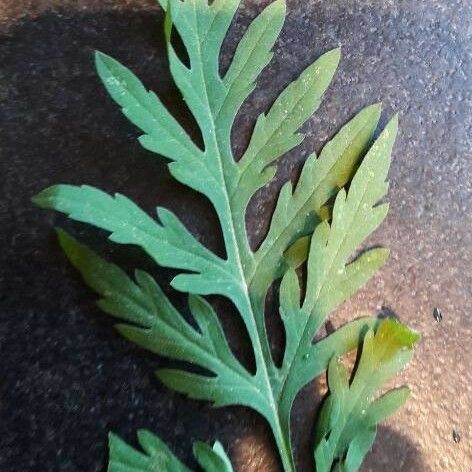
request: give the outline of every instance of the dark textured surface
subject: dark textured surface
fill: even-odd
[[[1,183],[0,206],[2,257],[0,272],[0,471],[105,471],[107,430],[113,430],[132,442],[137,428],[146,427],[156,432],[191,466],[191,441],[220,439],[229,450],[239,471],[277,471],[278,465],[268,430],[258,416],[240,407],[216,410],[166,390],[152,376],[152,370],[166,362],[132,347],[113,332],[110,321],[94,307],[93,297],[66,262],[52,235],[52,225],[62,224],[125,267],[151,268],[165,286],[171,272],[155,270],[139,251],[112,246],[101,233],[32,207],[28,198],[46,186],[57,182],[86,183],[125,193],[151,212],[156,204],[172,208],[211,248],[222,251],[214,216],[205,201],[170,180],[165,164],[139,147],[135,129],[125,121],[97,81],[91,59],[93,47],[109,53],[130,66],[192,129],[192,121],[177,103],[163,53],[160,13],[151,1],[101,1],[3,0],[0,4],[0,167]],[[243,109],[234,132],[236,151],[242,151],[256,114],[266,108],[285,84],[326,49],[342,44],[344,56],[337,76],[318,113],[305,128],[309,136],[302,146],[281,161],[277,182],[263,191],[249,211],[248,225],[255,242],[263,235],[274,197],[282,181],[294,173],[309,150],[318,149],[335,130],[364,105],[381,100],[385,105],[384,121],[393,111],[400,111],[401,129],[391,175],[391,216],[372,240],[392,248],[392,258],[381,274],[335,316],[336,323],[362,311],[391,311],[424,334],[414,362],[397,380],[412,386],[413,394],[407,407],[384,426],[362,471],[394,471],[403,472],[471,470],[472,405],[471,346],[471,103],[471,3],[454,0],[356,1],[290,1],[287,23],[276,49],[276,58],[260,79],[260,87]],[[309,386],[297,403],[294,423],[302,471],[310,470],[310,428],[320,385]],[[225,49],[230,53],[245,24],[266,2],[245,2]],[[221,304],[234,349],[244,358],[247,354],[240,326]],[[431,317],[434,306],[440,306],[445,319],[439,324]],[[460,444],[453,441],[453,428],[461,434]]]

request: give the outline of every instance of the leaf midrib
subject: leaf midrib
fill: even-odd
[[[228,188],[223,167],[222,157],[217,137],[215,120],[211,108],[208,94],[207,83],[202,66],[198,67],[205,95],[207,112],[212,130],[211,134],[215,148],[215,155],[221,178],[224,189],[225,206],[229,215],[221,215],[221,221],[224,221],[223,217],[229,216],[230,226],[230,231],[228,232],[227,227],[223,225],[223,231],[229,234],[233,248],[234,254],[234,258],[233,262],[236,263],[240,279],[239,283],[241,287],[249,317],[253,330],[251,338],[258,344],[253,346],[256,359],[259,359],[259,365],[262,369],[262,373],[268,396],[268,401],[273,418],[271,419],[277,428],[280,435],[282,431],[278,414],[278,409],[275,400],[266,363],[264,357],[258,330],[245,278],[239,246],[236,237],[234,217],[235,213],[232,210],[230,202]],[[200,60],[200,65],[204,64],[200,41],[197,47]],[[278,440],[283,440],[283,438],[278,438]],[[195,11],[195,19],[197,17]],[[230,256],[228,255],[228,261]]]
[[[183,338],[188,343],[193,346],[195,350],[199,351],[202,358],[206,358],[210,364],[215,364],[230,370],[235,373],[237,377],[241,378],[244,382],[250,385],[252,389],[257,391],[256,386],[251,381],[252,377],[251,375],[245,376],[246,372],[241,365],[241,370],[234,365],[226,364],[218,357],[213,355],[213,353],[207,348],[205,344],[200,342],[204,335],[194,330],[197,340],[191,338],[189,333],[179,330],[175,327],[167,323],[164,323],[168,330],[174,333],[174,339]],[[140,328],[152,333],[160,321],[155,321],[152,325],[146,328]],[[178,346],[179,343],[174,343],[170,342],[169,344],[173,344]],[[215,374],[220,375],[220,373],[215,370]],[[211,345],[214,346],[213,340]],[[190,326],[191,329],[194,329]]]

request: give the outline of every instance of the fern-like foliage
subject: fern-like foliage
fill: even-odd
[[[177,472],[190,472],[190,469],[185,466],[178,459],[160,439],[147,430],[140,430],[138,433],[138,441],[144,452],[143,453],[131,447],[114,434],[109,434],[109,447],[110,455],[108,472],[164,472],[168,471]],[[232,465],[221,444],[217,440],[211,449],[207,444],[200,442],[195,442],[193,448],[194,456],[204,472],[233,472]]]
[[[124,321],[116,327],[125,337],[148,350],[202,367],[209,374],[198,374],[179,369],[162,369],[156,373],[164,384],[193,398],[210,401],[217,406],[241,404],[258,411],[270,423],[285,472],[295,470],[290,434],[290,417],[293,402],[300,389],[327,369],[330,360],[356,348],[365,333],[376,327],[375,318],[363,318],[350,322],[322,340],[313,341],[332,310],[362,287],[384,263],[389,252],[374,248],[353,259],[353,255],[386,216],[387,204],[378,204],[388,191],[386,180],[397,129],[397,117],[390,121],[372,145],[380,114],[379,104],[364,108],[325,145],[319,156],[311,154],[304,165],[297,186],[286,182],[280,193],[268,232],[259,247],[253,251],[249,244],[245,221],[247,205],[256,192],[275,176],[274,161],[304,140],[299,128],[316,111],[341,59],[339,49],[326,52],[285,89],[267,112],[258,116],[249,144],[240,161],[234,159],[230,140],[233,122],[240,107],[254,88],[256,79],[272,57],[272,48],[283,25],[286,3],[278,0],[266,7],[248,28],[240,42],[228,70],[222,75],[219,66],[219,51],[240,0],[160,0],[165,13],[165,33],[171,74],[201,131],[204,147],[198,147],[160,101],[130,70],[102,52],[96,54],[96,68],[106,88],[128,119],[142,131],[139,141],[148,151],[168,158],[170,173],[180,182],[206,196],[216,210],[224,238],[226,258],[219,257],[199,242],[171,211],[158,207],[156,217],[147,214],[122,194],[111,195],[90,186],[55,185],[33,197],[37,205],[62,212],[74,219],[109,231],[112,242],[139,246],[160,266],[184,270],[171,281],[174,289],[189,293],[189,307],[196,324],[189,324],[169,301],[150,274],[137,270],[134,279],[62,231],[58,232],[63,249],[91,288],[100,294],[99,306],[106,312]],[[110,471],[186,470],[156,438],[144,432],[139,439],[147,455],[134,451],[112,436]],[[247,329],[254,352],[256,373],[249,372],[238,360],[229,347],[215,311],[202,296],[220,294],[233,302]],[[280,313],[287,336],[281,365],[273,360],[264,320],[265,300],[269,287],[280,278]],[[317,456],[330,457],[319,470],[325,470],[360,438],[342,434],[342,445],[331,446],[332,431],[325,446],[317,446]],[[228,461],[224,468],[216,465],[215,454],[225,462],[220,445],[213,449],[198,445],[196,456],[205,470],[232,470]],[[174,50],[170,35],[175,27],[188,53],[189,65],[184,64]],[[296,267],[307,262],[307,288],[302,298]],[[352,411],[346,408],[346,419]]]
[[[392,414],[406,402],[410,391],[405,387],[392,390],[374,400],[377,389],[394,376],[411,359],[412,353],[411,349],[420,337],[394,320],[383,320],[375,333],[370,329],[365,336],[358,365],[352,380],[349,384],[349,374],[339,358],[333,358],[330,362],[328,373],[330,393],[321,410],[317,432],[315,458],[318,472],[330,472],[333,464],[336,460],[334,472],[356,472],[375,439],[377,424]]]

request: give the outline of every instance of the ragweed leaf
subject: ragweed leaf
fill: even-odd
[[[331,311],[370,279],[375,272],[385,261],[388,253],[381,249],[371,250],[351,262],[349,260],[353,253],[369,234],[376,229],[386,215],[386,204],[378,205],[378,201],[384,196],[387,189],[386,178],[390,162],[391,153],[396,134],[397,120],[393,119],[386,127],[365,157],[351,183],[348,194],[342,189],[338,194],[334,203],[331,225],[325,221],[317,225],[312,237],[307,264],[307,287],[303,302],[300,305],[300,294],[297,277],[293,269],[288,270],[282,281],[280,293],[281,299],[281,312],[286,334],[286,346],[282,365],[279,371],[278,384],[279,414],[287,437],[289,437],[290,413],[293,402],[300,389],[326,368],[317,357],[317,344],[313,344],[313,339]]]
[[[197,365],[211,372],[213,376],[191,374],[183,371],[176,371],[175,375],[183,376],[188,375],[193,381],[187,392],[184,387],[178,389],[199,398],[211,401],[220,406],[227,404],[242,404],[258,409],[266,402],[261,401],[259,393],[250,373],[241,365],[230,350],[221,326],[212,307],[200,297],[190,295],[189,302],[190,309],[198,329],[191,326],[174,307],[154,280],[148,273],[136,270],[134,281],[115,265],[107,262],[63,231],[59,230],[58,234],[61,245],[72,264],[80,271],[86,283],[103,297],[97,303],[104,311],[127,322],[116,326],[117,330],[125,337],[141,347],[158,354]],[[167,384],[172,382],[169,371],[162,370],[157,373],[162,380],[168,379]]]
[[[192,160],[196,156],[200,156],[201,152],[196,146],[181,126],[167,110],[154,92],[146,90],[143,84],[131,71],[109,56],[97,51],[95,55],[95,60],[97,71],[106,89],[112,98],[120,105],[125,116],[145,133],[140,138],[140,142],[146,147],[150,147],[157,152],[170,159]]]
[[[105,230],[111,232],[110,239],[118,244],[132,244],[141,247],[161,266],[185,269],[196,273],[178,275],[172,283],[176,288],[183,289],[193,293],[219,293],[227,295],[232,289],[235,277],[231,274],[232,266],[214,254],[197,241],[172,212],[163,208],[157,208],[159,222],[150,217],[128,198],[120,194],[112,196],[98,189],[88,186],[56,185],[46,189],[34,197],[33,201],[42,208],[51,208],[64,213],[74,220],[88,223]]]
[[[286,6],[284,1],[277,0],[266,7],[263,11],[249,26],[238,45],[230,65],[223,79],[224,85],[227,91],[226,95],[216,116],[219,129],[227,130],[231,128],[237,112],[250,93],[254,90],[256,79],[272,58],[273,54],[271,50],[279,34],[284,22]],[[227,145],[229,145],[229,137],[226,132],[226,136],[222,135],[222,139],[228,140]]]
[[[108,472],[191,472],[191,470],[182,464],[167,446],[157,436],[146,430],[139,430],[137,434],[139,443],[142,448],[144,453],[134,449],[117,436],[111,433],[109,435],[109,459]],[[213,449],[204,443],[196,442],[194,445],[194,454],[203,471],[208,472],[233,472],[231,464],[223,448],[219,442],[215,442]]]
[[[331,226],[326,220],[317,226],[311,240],[308,261],[307,289],[303,302],[300,307],[298,280],[292,269],[287,272],[282,282],[281,293],[281,306],[283,311],[290,314],[283,315],[287,336],[287,345],[283,369],[295,372],[296,385],[293,389],[294,393],[311,379],[311,374],[305,376],[304,372],[310,372],[310,363],[301,361],[313,354],[313,338],[329,313],[339,304],[359,289],[376,271],[385,262],[388,252],[383,249],[374,249],[366,252],[350,263],[349,258],[370,233],[374,231],[385,217],[387,208],[386,204],[376,205],[384,195],[387,188],[385,181],[389,166],[392,146],[395,139],[397,123],[395,118],[385,129],[365,157],[350,185],[348,194],[342,189],[338,194],[334,205]]]
[[[33,200],[41,207],[54,209],[110,232],[112,242],[138,245],[160,265],[184,271],[172,280],[173,287],[190,294],[189,307],[194,321],[188,322],[173,306],[150,275],[136,270],[135,280],[62,232],[60,240],[72,263],[78,268],[87,283],[102,296],[99,307],[124,321],[116,327],[128,339],[153,352],[198,366],[202,372],[163,368],[157,374],[165,384],[193,398],[209,400],[217,406],[239,404],[255,409],[267,420],[273,432],[285,472],[295,472],[290,436],[290,415],[293,402],[300,389],[327,368],[331,358],[353,350],[378,322],[371,317],[352,321],[318,342],[313,341],[330,312],[367,282],[387,258],[387,250],[376,248],[357,255],[360,247],[386,216],[387,206],[379,202],[387,192],[386,178],[397,127],[395,118],[371,147],[380,114],[379,104],[364,108],[325,145],[318,158],[314,153],[306,161],[297,184],[286,183],[280,192],[267,234],[255,252],[250,247],[246,227],[246,206],[257,190],[273,178],[277,159],[304,139],[299,130],[317,108],[339,62],[339,50],[330,51],[320,57],[278,96],[269,110],[258,117],[247,148],[238,163],[234,159],[230,139],[235,115],[254,87],[257,77],[273,55],[271,51],[285,19],[285,1],[278,0],[266,7],[246,31],[225,74],[219,68],[220,49],[240,0],[159,0],[165,12],[165,36],[171,74],[189,110],[201,131],[203,146],[197,146],[154,94],[128,69],[104,53],[96,53],[96,67],[105,87],[129,120],[142,131],[139,141],[145,148],[169,159],[169,171],[175,179],[206,196],[214,207],[221,226],[227,258],[218,257],[194,238],[173,213],[160,208],[155,220],[123,195],[111,196],[90,186],[57,185],[43,191]],[[231,352],[215,311],[209,303],[197,295],[222,294],[233,303],[243,321],[254,351],[255,373],[251,375]],[[115,471],[158,470],[175,465],[175,470],[186,470],[158,440],[146,435],[140,441],[147,454],[142,454],[116,439]],[[281,365],[273,361],[265,320],[266,295],[272,283],[281,277],[280,312],[287,336]],[[345,454],[336,466],[355,471],[374,438],[375,432],[370,426],[343,445]],[[213,448],[196,443],[195,456],[205,470],[232,470],[220,445]],[[321,438],[316,455],[319,467],[330,468],[337,452],[323,446],[332,436]],[[400,401],[393,393],[371,406],[370,414],[377,419]],[[189,62],[182,62],[173,47],[173,30],[181,37]],[[303,299],[295,269],[306,261],[308,278]]]
[[[381,322],[375,334],[373,330],[369,330],[364,339],[360,360],[350,385],[348,372],[338,357],[333,357],[329,365],[328,380],[330,391],[321,411],[317,432],[315,451],[316,472],[329,472],[336,461],[335,470],[341,472],[353,472],[357,471],[375,438],[377,424],[392,414],[405,403],[410,391],[406,388],[395,389],[375,399],[374,397],[378,389],[406,365],[412,355],[412,348],[419,339],[419,335],[391,318]]]
[[[301,126],[317,109],[321,101],[321,97],[329,85],[339,62],[341,50],[337,49],[323,55],[303,72],[298,79],[289,85],[280,95],[267,113],[259,115],[248,147],[238,164],[240,172],[239,180],[233,198],[242,205],[246,205],[256,190],[268,183],[275,174],[275,168],[266,168],[269,164],[302,142],[304,136],[297,132]]]
[[[138,433],[138,441],[144,452],[140,452],[130,446],[113,433],[109,433],[109,457],[108,472],[152,472],[158,470],[164,472],[190,472],[190,470],[181,463],[164,443],[159,438],[148,431],[141,429]]]

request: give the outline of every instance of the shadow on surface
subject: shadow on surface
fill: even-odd
[[[395,472],[432,472],[430,468],[424,462],[420,453],[410,440],[403,435],[386,426],[380,426],[377,435],[373,448],[367,456],[359,472],[371,472],[395,470]]]

